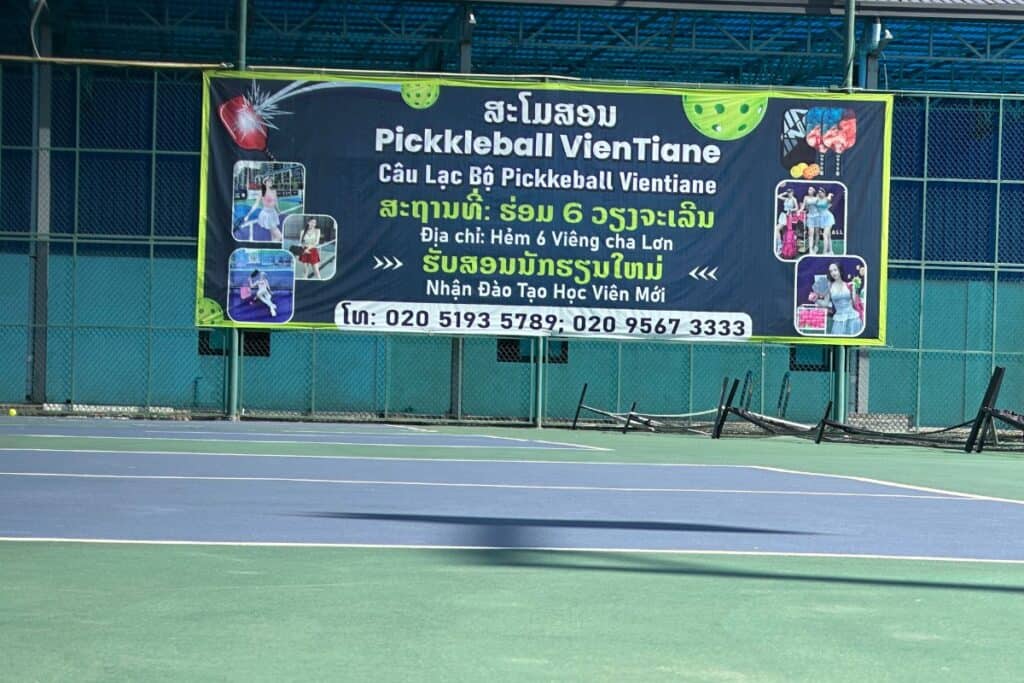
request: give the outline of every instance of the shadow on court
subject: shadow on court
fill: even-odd
[[[775,534],[814,536],[815,532],[718,525],[660,522],[482,517],[383,513],[312,512],[302,516],[323,518],[456,525],[465,527],[467,549],[439,549],[437,554],[449,562],[485,566],[630,574],[669,575],[728,579],[773,581],[901,588],[916,588],[1024,595],[1024,585],[1008,585],[859,576],[741,570],[714,565],[711,560],[703,561],[653,552],[620,552],[568,550],[541,550],[536,548],[543,545],[536,532],[546,528],[566,528],[681,532]],[[844,572],[851,566],[843,564]]]
[[[543,531],[553,529],[654,532],[718,534],[803,535],[818,535],[814,532],[740,526],[649,521],[573,519],[484,517],[476,516],[392,513],[312,512],[301,516],[333,519],[451,526],[460,540],[437,545],[458,545],[484,553],[492,550],[496,554],[470,558],[461,555],[460,561],[484,562],[490,564],[516,564],[517,553],[540,547],[552,547],[551,539],[543,537]]]
[[[324,518],[448,525],[464,527],[467,535],[467,546],[494,548],[527,548],[542,545],[536,538],[535,532],[544,529],[587,529],[617,531],[642,531],[789,535],[817,535],[813,532],[809,532],[740,526],[662,522],[617,520],[590,520],[489,517],[384,513],[314,512],[302,516]]]
[[[888,579],[883,577],[843,576],[786,572],[745,571],[720,567],[707,563],[699,563],[689,559],[658,557],[645,553],[612,553],[597,551],[551,551],[508,548],[504,549],[452,552],[445,553],[449,557],[476,564],[537,569],[676,575],[699,577],[837,584],[841,585],[952,590],[1024,595],[1024,585],[1003,585],[976,583],[900,579]],[[466,559],[469,554],[478,556],[471,560]]]

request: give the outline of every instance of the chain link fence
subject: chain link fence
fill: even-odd
[[[751,410],[775,414],[781,408],[780,396],[787,395],[785,406],[791,419],[817,419],[832,393],[831,365],[822,349],[814,349],[826,363],[792,362],[789,346],[765,344],[687,344],[519,338],[461,338],[401,335],[354,336],[328,331],[291,331],[243,332],[240,401],[246,416],[330,419],[485,422],[515,424],[569,424],[575,416],[582,386],[588,384],[588,402],[610,412],[624,412],[633,407],[655,413],[684,413],[715,408],[719,400],[723,377],[744,379],[749,372]],[[540,399],[536,393],[538,373],[542,373]]]
[[[201,78],[197,72],[1,63],[0,76],[0,270],[13,285],[0,289],[0,338],[9,362],[0,365],[0,403],[60,412],[74,411],[186,416],[224,416],[228,410],[230,332],[193,327],[200,158]],[[1024,402],[1024,153],[1024,97],[898,96],[895,107],[890,211],[887,346],[848,354],[847,413],[866,422],[943,426],[972,417],[994,366],[1008,368],[1000,403],[1012,408]],[[747,381],[751,410],[814,422],[834,394],[832,357],[826,349],[762,343],[722,344],[352,335],[328,331],[241,331],[238,368],[240,410],[248,417],[565,424],[573,419],[583,384],[588,384],[588,403],[615,412],[684,413],[714,408],[725,376]]]

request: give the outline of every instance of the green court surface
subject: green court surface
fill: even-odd
[[[1020,648],[1024,584],[1021,567],[861,560],[520,552],[508,559],[499,552],[283,548],[123,546],[70,544],[0,543],[2,653],[6,680],[254,680],[451,681],[509,680],[764,681],[967,680],[983,672],[984,680],[1018,680],[1024,661]]]
[[[797,556],[310,547],[249,547],[233,545],[128,545],[105,543],[0,542],[0,671],[10,681],[211,680],[492,681],[965,681],[1017,681],[1024,670],[1024,564]],[[814,444],[790,439],[709,439],[689,436],[475,428],[472,433],[584,443],[612,450],[587,452],[340,447],[324,445],[5,436],[4,447],[225,452],[392,457],[558,460],[613,462],[754,464],[812,472],[840,474],[1024,501],[1024,460],[1020,455],[963,453],[912,448]],[[439,432],[467,433],[466,429],[437,428]]]

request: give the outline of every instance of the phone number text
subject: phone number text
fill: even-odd
[[[475,334],[508,334],[528,336],[566,336],[635,337],[677,339],[712,338],[719,340],[739,340],[751,337],[751,320],[748,314],[733,312],[705,312],[546,307],[521,307],[468,304],[441,304],[397,302],[342,301],[335,308],[335,322],[338,328],[345,330]]]

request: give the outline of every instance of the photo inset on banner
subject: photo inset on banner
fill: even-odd
[[[796,267],[794,326],[799,334],[807,336],[826,336],[855,337],[863,332],[868,299],[866,263],[860,256],[809,256],[799,260]]]
[[[294,309],[295,260],[289,251],[282,249],[237,249],[230,255],[227,310],[229,318],[237,322],[279,324],[287,322],[291,319]]]
[[[779,182],[775,189],[774,206],[773,252],[778,260],[793,261],[804,256],[821,255],[842,255],[846,253],[847,237],[847,193],[845,185],[838,182],[786,181]]]
[[[237,161],[233,170],[233,200],[232,235],[237,242],[274,242],[280,244],[283,238],[282,225],[286,215],[303,212],[305,187],[305,169],[302,164],[291,162]]]
[[[327,280],[335,276],[337,265],[336,261],[337,251],[337,224],[333,217],[320,214],[296,214],[287,216],[283,225],[283,246],[296,258],[296,280]]]
[[[811,180],[821,177],[841,177],[843,154],[857,143],[857,116],[854,108],[826,105],[806,108],[795,108],[787,110],[783,116],[781,136],[780,163],[790,172],[791,177]]]

